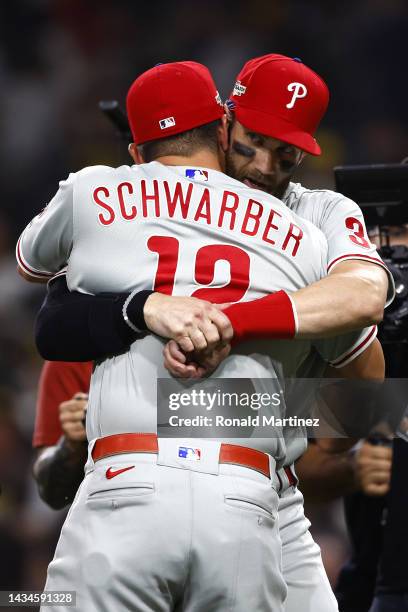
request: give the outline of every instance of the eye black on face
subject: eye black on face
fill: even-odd
[[[232,147],[235,152],[240,155],[248,158],[252,158],[255,154],[255,152],[253,148],[247,146],[240,142],[236,140],[233,141]]]
[[[280,158],[296,163],[298,152],[294,146],[284,142],[280,142],[274,139],[270,138],[258,133],[247,130],[245,134],[250,140],[252,145],[256,148],[264,148],[275,154]]]

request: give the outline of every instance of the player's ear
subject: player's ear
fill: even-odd
[[[296,165],[299,166],[305,158],[307,154],[306,153],[305,151],[300,151],[300,155],[299,157]]]
[[[228,119],[225,113],[221,118],[219,123],[218,130],[218,142],[220,147],[224,153],[228,150],[228,143],[229,139],[228,132]]]
[[[232,122],[233,120],[233,113],[232,113],[230,108],[227,103],[224,103],[224,109],[228,122]]]
[[[144,163],[144,160],[142,155],[139,149],[135,144],[136,143],[130,143],[128,146],[128,150],[130,155],[137,166],[138,165]]]

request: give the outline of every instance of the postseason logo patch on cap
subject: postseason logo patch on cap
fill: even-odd
[[[208,171],[203,170],[199,169],[189,168],[191,169],[186,169],[185,174],[186,178],[187,178],[198,181],[208,181]]]
[[[160,128],[163,130],[174,126],[176,125],[176,121],[175,121],[174,117],[169,117],[159,121]]]
[[[238,96],[245,94],[247,87],[243,85],[242,85],[240,81],[237,81],[235,84],[233,91],[233,95]]]
[[[186,447],[180,446],[178,449],[178,457],[180,458],[189,460],[198,461],[201,459],[201,450],[197,448]]]

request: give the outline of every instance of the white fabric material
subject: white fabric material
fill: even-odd
[[[338,612],[338,605],[325,572],[319,547],[314,541],[309,531],[310,523],[304,514],[302,493],[297,489],[290,486],[279,498],[279,516],[280,534],[282,542],[282,559],[283,575],[288,588],[288,595],[284,605],[285,612]]]
[[[322,233],[308,221],[302,221],[276,198],[258,190],[253,190],[217,171],[208,170],[209,180],[205,183],[191,181],[184,176],[185,168],[164,166],[156,162],[139,166],[112,168],[104,166],[89,167],[69,176],[66,181],[61,181],[59,192],[23,232],[20,245],[22,254],[29,267],[55,274],[69,258],[67,281],[70,289],[91,293],[151,288],[159,255],[147,245],[149,237],[158,235],[178,239],[180,243],[178,264],[173,295],[190,293],[198,287],[191,264],[201,246],[212,244],[244,245],[251,257],[250,284],[244,296],[247,301],[276,290],[295,290],[325,275],[327,264],[327,243]],[[250,201],[262,206],[262,217],[256,235],[249,235],[257,223],[244,222]],[[290,238],[284,247],[291,223],[302,228],[304,235],[294,256],[295,239]],[[219,266],[213,286],[223,287],[228,279],[225,266]],[[166,186],[174,203],[177,183],[188,205],[182,206],[180,197],[173,210],[166,193]],[[225,191],[228,205],[236,208],[220,217],[221,202]],[[268,225],[268,218],[273,211],[271,224],[265,240],[263,231]],[[123,185],[131,185],[132,196],[122,187],[120,200],[118,192]],[[140,201],[143,188],[147,196],[145,209]],[[156,188],[159,204],[152,200]],[[132,220],[124,219],[124,215],[136,214]],[[201,199],[208,193],[209,206]],[[244,224],[248,234],[240,231]]]
[[[146,165],[114,169],[102,166],[84,169],[61,183],[56,197],[20,236],[17,257],[33,275],[57,274],[68,261],[67,280],[69,288],[88,293],[141,290],[165,282],[173,295],[190,295],[199,289],[222,292],[233,284],[238,300],[250,300],[280,289],[293,292],[325,276],[329,267],[344,256],[379,261],[372,245],[360,237],[361,212],[355,204],[332,192],[307,190],[291,183],[283,203],[267,194],[251,189],[219,172],[208,170],[208,182],[191,182],[184,167],[166,167],[154,162]],[[228,511],[218,486],[225,476],[147,464],[141,483],[136,469],[127,471],[107,483],[99,464],[88,474],[66,521],[45,589],[70,589],[74,577],[83,610],[118,610],[118,599],[126,601],[124,609],[168,610],[174,584],[179,586],[188,547],[185,526],[199,518],[195,555],[204,562],[195,564],[193,597],[202,599],[198,610],[281,610],[286,588],[281,581],[276,513],[257,509],[248,499],[255,495],[243,477],[233,477],[240,490],[229,497]],[[161,364],[162,341],[150,335],[132,345],[130,352],[96,364],[88,405],[88,439],[125,431],[152,431],[157,378],[166,375]],[[300,493],[289,488],[281,498],[284,573],[290,587],[285,612],[335,610],[316,547],[308,533]],[[267,367],[281,379],[295,374],[312,350],[319,350],[332,362],[349,348],[335,344],[327,351],[311,341],[246,343],[224,365],[225,374],[242,376],[243,363],[251,373]],[[286,455],[287,464],[303,451],[305,438],[294,440],[292,456]],[[270,446],[270,455],[283,462],[284,444]],[[276,503],[272,486],[268,485],[270,508]],[[358,223],[347,230],[346,218],[354,217]],[[164,257],[167,277],[157,274]],[[149,580],[160,582],[162,589],[149,588]],[[101,490],[89,488],[99,477]],[[242,546],[242,555],[237,557],[235,546]],[[344,340],[354,347],[358,338]],[[174,264],[173,279],[169,279],[169,268]],[[125,582],[131,568],[132,584]],[[129,523],[135,528],[129,540]],[[288,501],[291,492],[297,502]],[[133,551],[147,551],[140,556]]]
[[[395,287],[393,277],[381,259],[376,250],[376,246],[369,239],[364,220],[363,214],[358,204],[339,193],[326,189],[308,189],[297,183],[290,183],[283,197],[284,203],[292,210],[302,218],[310,221],[323,232],[328,242],[328,265],[327,270],[331,271],[340,261],[358,259],[363,261],[375,263],[382,266],[387,271],[389,284],[388,288],[387,305],[391,303],[395,295]]]
[[[207,290],[206,298],[217,295],[216,301],[228,301],[219,293],[231,286],[237,299],[250,300],[280,289],[293,291],[322,278],[327,268],[327,245],[323,234],[309,222],[300,219],[281,202],[269,195],[253,190],[217,171],[208,170],[208,182],[194,182],[186,177],[186,167],[169,167],[154,162],[140,166],[113,168],[98,166],[84,169],[61,183],[59,191],[47,207],[22,233],[19,249],[29,267],[55,274],[68,260],[67,279],[69,288],[88,293],[111,292],[151,288],[156,283],[170,283],[173,295],[190,295],[199,290]],[[125,431],[155,431],[156,379],[167,375],[162,365],[162,341],[149,336],[133,344],[129,352],[97,363],[92,377],[88,408],[88,439]],[[285,376],[295,369],[310,351],[310,343],[269,343],[253,356],[242,346],[237,352],[246,355],[234,363],[235,356],[231,356],[223,369],[232,377],[242,375],[244,363],[248,363],[247,372],[254,377],[269,377],[266,368],[260,374],[258,365],[267,354],[270,368],[281,368]],[[274,440],[271,451],[281,453]],[[165,260],[165,280],[161,272]]]
[[[61,182],[59,191],[44,210],[25,229],[19,242],[19,253],[28,267],[46,274],[57,273],[68,261],[67,280],[69,288],[88,293],[142,290],[164,282],[174,295],[190,295],[199,290],[207,289],[206,299],[217,294],[219,301],[226,301],[219,292],[232,285],[237,299],[250,300],[280,289],[294,291],[325,276],[328,263],[328,245],[323,233],[308,221],[298,217],[287,207],[294,206],[294,191],[286,198],[288,206],[275,198],[258,190],[253,190],[217,171],[207,170],[208,181],[195,182],[186,177],[186,167],[171,167],[153,162],[138,166],[114,168],[99,166],[84,169]],[[155,431],[156,379],[168,376],[162,365],[162,341],[151,335],[133,344],[129,352],[97,363],[92,377],[88,408],[87,439],[127,431]],[[280,378],[293,376],[310,352],[312,343],[308,340],[246,343],[234,351],[243,357],[232,355],[215,376],[242,377],[244,367],[249,378],[268,377],[268,369],[279,373]],[[348,346],[333,341],[323,355],[327,361],[334,361]],[[306,215],[305,201],[309,196],[304,189],[297,201],[299,210]],[[270,453],[282,453],[274,441]],[[265,358],[269,363],[260,370],[258,366]],[[248,279],[243,278],[243,266],[247,266]],[[213,267],[208,263],[215,252]]]
[[[284,612],[284,601],[287,590],[281,574],[281,548],[277,510],[278,496],[269,479],[253,470],[221,464],[219,475],[196,472],[156,464],[157,455],[127,454],[97,461],[82,483],[63,528],[54,559],[50,564],[45,590],[76,590],[78,611],[85,612],[124,612],[129,610],[167,612],[178,610],[185,612],[247,612],[252,609],[261,612]],[[118,470],[127,467],[132,468],[108,480],[106,476],[106,469]],[[59,612],[62,607],[42,607],[43,612]]]

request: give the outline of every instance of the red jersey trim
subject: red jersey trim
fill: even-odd
[[[348,254],[345,254],[335,259],[330,262],[327,268],[327,274],[340,262],[344,260],[361,260],[365,261],[367,260],[372,263],[376,264],[382,267],[386,272],[388,276],[388,286],[387,297],[385,307],[389,306],[393,302],[395,295],[395,285],[393,277],[389,269],[379,257],[378,258],[363,254],[359,253],[352,253]]]
[[[349,349],[335,360],[331,361],[330,365],[336,368],[340,368],[346,365],[367,349],[369,345],[373,342],[377,335],[378,330],[376,325],[373,325],[367,332],[365,336],[357,345]]]
[[[64,267],[63,269],[51,277],[48,283],[48,284],[52,283],[53,280],[62,276],[66,276],[67,274],[67,267]]]
[[[382,261],[378,256],[378,258],[363,254],[359,253],[348,253],[350,254],[345,254],[335,259],[330,262],[327,268],[327,272],[329,272],[333,266],[337,265],[341,260],[360,259],[364,260],[368,260],[371,262],[381,266],[389,273],[389,271],[387,267]]]
[[[23,270],[29,275],[35,278],[51,278],[54,274],[42,271],[37,270],[29,266],[24,258],[22,254],[20,245],[21,237],[20,237],[17,243],[16,252],[16,256],[18,263]]]

